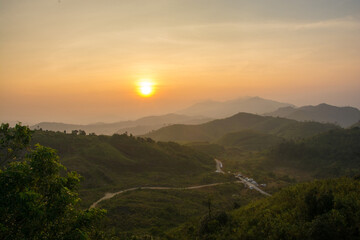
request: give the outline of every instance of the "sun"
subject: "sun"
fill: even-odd
[[[154,85],[153,81],[146,79],[142,80],[140,80],[137,85],[138,85],[137,88],[138,94],[143,97],[149,97],[153,95],[154,93]]]

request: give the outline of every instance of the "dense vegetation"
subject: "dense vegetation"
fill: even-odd
[[[103,235],[99,230],[99,221],[103,216],[104,210],[94,209],[83,211],[78,209],[78,204],[80,200],[77,193],[80,176],[74,172],[68,172],[64,166],[59,163],[59,159],[55,150],[38,145],[32,150],[29,149],[30,132],[28,128],[18,125],[12,129],[6,124],[2,124],[0,128],[1,152],[7,152],[7,154],[2,154],[0,157],[1,162],[11,162],[4,165],[0,171],[0,238],[5,240],[22,239],[101,239]],[[26,151],[26,155],[22,154]],[[9,157],[11,161],[7,161]]]
[[[318,178],[342,176],[354,176],[360,172],[360,128],[342,129],[335,126],[316,123],[291,124],[292,120],[269,118],[264,122],[262,117],[251,114],[247,124],[256,127],[221,135],[231,122],[238,123],[238,118],[219,125],[217,131],[213,129],[213,136],[223,136],[212,143],[196,142],[181,145],[171,142],[156,142],[149,138],[140,138],[125,134],[108,136],[85,135],[82,131],[71,134],[46,131],[35,131],[31,140],[29,129],[18,125],[15,129],[3,124],[0,136],[2,166],[4,171],[0,173],[0,189],[2,199],[0,229],[4,236],[15,236],[19,238],[25,234],[44,234],[49,231],[59,232],[66,235],[39,235],[38,239],[77,238],[100,238],[104,236],[97,227],[102,226],[107,235],[115,239],[307,239],[337,239],[340,235],[345,239],[359,238],[359,180],[344,178],[311,182],[297,185],[278,191],[297,182]],[[264,198],[258,193],[235,182],[232,174],[215,174],[214,156],[222,160],[225,171],[238,172],[267,184],[265,191],[276,194],[272,197],[254,203],[255,199]],[[104,192],[113,192],[134,187],[139,189],[117,195],[110,199],[101,202],[97,205],[109,211],[102,224],[98,224],[103,212],[97,210],[80,211],[103,196]],[[219,186],[191,190],[179,189],[156,190],[140,189],[145,186],[157,186],[182,187],[206,184],[215,182],[227,183]],[[80,202],[76,192],[80,178],[77,174],[66,171],[60,163],[55,151],[47,147],[57,148],[62,163],[70,170],[75,170],[85,177],[80,189],[80,196],[85,200]],[[279,133],[294,136],[301,132],[309,138],[284,137]],[[54,205],[47,205],[48,194],[53,194]],[[52,223],[57,213],[61,222],[59,226]],[[38,143],[46,146],[31,150],[31,146]],[[44,220],[50,223],[38,226]],[[47,171],[35,171],[38,167]],[[18,223],[20,218],[27,221]],[[323,133],[315,135],[311,131]]]
[[[319,177],[333,177],[345,175],[353,175],[360,172],[360,128],[353,128],[349,129],[339,129],[320,134],[311,138],[306,139],[299,141],[286,141],[281,143],[272,149],[269,154],[271,164],[279,166],[287,166],[299,169],[303,169],[316,175]]]
[[[208,214],[210,200],[210,211],[215,213],[221,211],[228,211],[245,205],[254,199],[259,199],[263,197],[257,192],[244,188],[243,184],[235,183],[229,183],[222,185],[198,189],[188,190],[146,190],[142,189],[118,195],[109,200],[100,203],[99,206],[106,209],[108,213],[105,220],[106,231],[118,236],[127,236],[136,235],[140,236],[150,234],[158,237],[165,238],[169,236],[168,232],[172,229],[186,222],[196,223],[199,217]]]
[[[224,213],[205,218],[195,225],[185,224],[173,232],[174,239],[216,239],[220,240],[243,239],[325,239],[360,239],[360,181],[348,178],[340,178],[299,184],[282,190],[270,198],[263,199],[228,213]]]
[[[139,138],[125,134],[112,136],[78,135],[51,132],[45,131],[34,131],[32,142],[40,144],[57,149],[64,165],[71,170],[75,170],[81,174],[85,178],[82,184],[81,196],[84,198],[84,204],[89,204],[102,196],[104,192],[111,192],[132,187],[145,186],[185,186],[222,181],[223,177],[218,174],[214,174],[215,166],[214,159],[205,154],[201,153],[190,148],[176,143],[171,143],[155,142],[150,139]]]
[[[263,133],[250,130],[244,130],[244,131],[229,133],[220,138],[217,143],[224,146],[233,147],[237,147],[242,149],[251,151],[254,150],[265,150],[272,146],[276,145],[283,141],[283,138],[270,134]]]
[[[270,134],[289,139],[310,137],[322,132],[338,128],[337,126],[330,124],[325,124],[314,122],[299,122],[287,119],[261,116],[247,113],[240,113],[228,118],[212,121],[204,124],[196,125],[174,125],[162,128],[144,136],[157,140],[164,141],[193,142],[199,142],[204,141],[211,142],[215,142],[226,134],[246,130],[252,130],[264,133]]]

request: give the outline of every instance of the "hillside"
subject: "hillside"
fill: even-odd
[[[127,132],[128,134],[139,135],[144,134],[152,130],[155,130],[167,125],[183,123],[184,124],[198,124],[206,122],[213,119],[203,117],[195,116],[190,116],[175,114],[167,114],[165,115],[144,117],[133,121],[124,121],[112,123],[97,123],[84,125],[76,124],[70,124],[51,122],[42,122],[31,126],[31,129],[39,129],[53,131],[57,131],[71,133],[72,130],[77,130],[81,129],[88,133],[102,134],[107,135],[111,135],[115,133],[121,134]]]
[[[172,236],[176,239],[227,239],[320,239],[358,239],[360,231],[360,181],[348,178],[317,181],[295,185],[282,190],[275,194],[271,197],[257,201],[246,206],[227,213],[223,212],[209,217],[205,216],[197,223],[187,223],[172,231]]]
[[[42,131],[35,131],[32,140],[32,144],[39,143],[42,145],[57,149],[62,163],[70,170],[74,170],[80,173],[84,178],[82,185],[82,193],[85,200],[85,205],[99,198],[104,192],[132,187],[153,185],[158,186],[185,186],[195,183],[199,184],[204,183],[210,183],[217,180],[222,177],[214,173],[215,167],[214,159],[188,147],[173,143],[154,142],[153,140],[133,137],[125,135],[101,136],[84,136]]]
[[[334,123],[338,124],[343,127],[348,127],[360,120],[360,110],[352,107],[339,107],[333,106],[326,104],[320,104],[316,106],[305,106],[297,108],[289,106],[288,107],[280,108],[276,111],[264,114],[267,116],[282,117],[295,120],[302,121],[314,121],[326,123]]]
[[[279,108],[288,106],[292,106],[291,104],[283,103],[258,97],[249,97],[245,98],[241,98],[233,100],[223,102],[211,101],[202,102],[198,103],[178,112],[179,114],[193,115],[197,116],[198,115],[210,117],[215,118],[221,118],[228,117],[240,112],[244,112],[258,114],[262,114],[268,112],[274,111]]]
[[[270,160],[270,165],[279,167],[280,166],[293,167],[291,168],[302,169],[312,173],[318,177],[333,177],[345,175],[352,175],[360,172],[360,128],[353,128],[351,129],[338,129],[323,133],[308,139],[306,139],[299,141],[285,141],[274,147],[269,154]]]
[[[105,227],[107,231],[112,232],[121,239],[126,239],[126,233],[129,235],[137,235],[150,234],[161,237],[159,239],[166,239],[166,232],[192,219],[196,219],[202,216],[208,212],[208,208],[205,202],[211,199],[212,208],[217,211],[231,210],[235,206],[243,206],[255,199],[262,199],[261,194],[245,188],[242,184],[234,183],[225,184],[213,187],[189,190],[139,190],[116,196],[109,200],[101,203],[100,207],[106,209],[108,213],[106,217]]]
[[[280,143],[285,139],[274,135],[258,132],[251,130],[243,130],[245,131],[235,132],[229,133],[220,138],[217,142],[219,145],[231,147],[237,147],[246,150],[263,150]]]
[[[290,138],[299,138],[308,137],[326,131],[338,128],[334,125],[330,124],[324,124],[313,122],[300,122],[283,118],[277,118],[245,113],[240,113],[228,118],[216,120],[204,124],[196,125],[174,125],[162,128],[145,135],[156,140],[165,141],[192,142],[197,142],[206,141],[210,142],[215,141],[227,134],[232,132],[236,132],[244,130],[252,130],[275,135],[279,137]]]

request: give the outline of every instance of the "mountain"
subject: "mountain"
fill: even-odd
[[[75,124],[70,124],[51,122],[42,122],[35,125],[31,126],[31,129],[39,129],[53,131],[65,131],[69,133],[73,130],[77,130],[81,129],[88,133],[102,134],[107,135],[111,135],[115,133],[119,133],[119,134],[127,132],[127,133],[135,135],[139,135],[144,134],[152,130],[155,130],[167,125],[180,123],[187,124],[198,124],[206,122],[213,119],[203,117],[195,116],[190,116],[175,114],[165,114],[167,115],[154,116],[150,116],[142,118],[132,121],[124,121],[112,123],[97,123],[85,125]]]
[[[330,105],[324,103],[316,106],[305,106],[297,108],[289,106],[277,109],[279,110],[264,114],[267,116],[282,117],[295,120],[302,121],[313,121],[329,123],[336,123],[343,127],[348,127],[360,120],[360,112],[357,108],[349,107],[338,107]]]
[[[178,112],[178,113],[182,114],[191,115],[198,115],[210,117],[215,118],[221,118],[228,117],[240,112],[244,112],[258,114],[262,114],[268,112],[274,111],[279,108],[283,107],[292,106],[291,104],[283,103],[258,97],[247,97],[223,102],[211,101],[207,101],[198,103]]]
[[[168,125],[177,124],[199,124],[207,122],[213,120],[212,118],[203,117],[199,116],[190,116],[174,114],[166,114],[168,115],[156,116],[151,116],[142,118],[133,122],[135,126],[126,127],[119,130],[115,133],[121,134],[126,132],[130,134],[137,135],[141,135],[152,131]]]
[[[326,131],[338,128],[332,124],[323,124],[315,122],[300,122],[293,120],[282,118],[278,118],[266,116],[262,116],[248,113],[240,113],[228,118],[216,120],[206,123],[198,125],[182,125],[178,124],[162,128],[145,135],[143,136],[152,138],[156,140],[163,141],[194,142],[206,141],[211,142],[215,141],[227,134],[232,132],[236,132],[244,130],[253,130],[286,138],[299,138],[308,137]]]

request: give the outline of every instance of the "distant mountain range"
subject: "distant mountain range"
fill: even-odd
[[[178,124],[162,128],[145,135],[143,137],[149,137],[159,141],[197,142],[202,141],[215,142],[226,134],[246,130],[253,130],[259,132],[276,135],[276,136],[286,138],[303,138],[312,136],[319,133],[338,128],[336,125],[330,124],[324,124],[316,122],[300,122],[284,118],[278,118],[267,116],[263,116],[246,113],[240,113],[228,118],[216,120],[206,123],[198,125],[184,125]]]
[[[42,122],[37,124],[30,127],[32,129],[38,129],[54,131],[62,131],[70,132],[73,130],[83,130],[87,133],[93,133],[98,134],[111,135],[117,133],[121,134],[126,132],[130,134],[137,135],[145,134],[152,130],[155,130],[168,125],[175,124],[198,124],[210,121],[212,119],[207,117],[193,116],[189,116],[177,114],[165,114],[167,115],[154,116],[150,116],[142,118],[132,121],[124,121],[112,123],[99,123],[83,125],[77,124],[69,124],[53,122]]]
[[[244,112],[256,114],[263,114],[269,112],[274,111],[282,107],[294,106],[287,103],[283,103],[258,97],[247,97],[223,102],[213,101],[200,102],[185,109],[178,112],[179,114],[192,115],[197,115],[210,117],[215,118],[222,118],[231,116],[240,112]]]
[[[337,107],[326,104],[322,104],[315,106],[309,106],[297,107],[287,103],[283,103],[258,97],[247,97],[223,102],[209,101],[198,103],[178,112],[177,114],[172,113],[158,116],[150,116],[131,121],[121,121],[113,123],[97,123],[84,125],[78,124],[69,124],[53,122],[44,122],[31,126],[32,129],[39,129],[55,131],[64,131],[69,132],[80,129],[88,133],[111,135],[115,133],[121,134],[126,132],[135,135],[143,135],[166,126],[176,124],[201,124],[216,119],[229,117],[241,112],[290,119],[300,121],[314,121],[324,123],[335,123],[342,127],[349,127],[360,121],[360,110],[352,107]],[[168,138],[161,137],[162,141]]]
[[[349,127],[354,124],[360,120],[360,112],[357,108],[349,107],[338,107],[326,104],[325,103],[315,106],[305,106],[297,108],[290,106],[279,108],[278,110],[264,114],[265,116],[281,117],[295,120],[300,121],[314,121],[328,123],[334,123],[338,124],[343,127]]]

